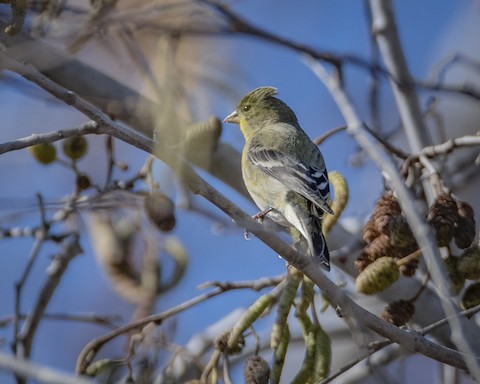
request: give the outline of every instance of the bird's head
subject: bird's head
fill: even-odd
[[[246,139],[250,138],[253,134],[267,125],[283,122],[297,125],[297,119],[293,111],[282,101],[274,96],[277,92],[277,88],[267,86],[256,89],[247,94],[241,101],[234,112],[233,112],[224,119],[225,122],[240,124],[240,127]]]

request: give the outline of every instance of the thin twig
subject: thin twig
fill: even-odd
[[[0,352],[0,370],[8,372],[12,372],[17,376],[19,376],[25,379],[31,379],[37,383],[52,384],[95,384],[91,379],[76,377],[46,366],[37,364],[5,354],[7,353]]]
[[[250,281],[227,282],[223,282],[213,281],[203,283],[197,287],[200,289],[204,289],[212,287],[220,288],[224,290],[247,289],[251,289],[255,291],[259,291],[265,288],[275,286],[285,279],[286,274],[282,274],[274,277],[267,277]]]
[[[348,127],[344,125],[332,129],[323,134],[324,135],[319,136],[313,140],[312,141],[318,146],[320,145],[326,140],[338,133],[346,130],[347,128]]]
[[[68,128],[41,134],[33,134],[13,141],[0,144],[0,155],[9,152],[26,148],[34,145],[46,143],[52,143],[69,137],[85,135],[93,133],[97,134],[101,133],[98,124],[93,121],[89,121],[85,123],[71,128]]]
[[[133,330],[143,327],[151,323],[160,324],[166,319],[186,310],[213,297],[220,295],[224,292],[222,289],[215,289],[215,290],[198,296],[184,302],[161,313],[152,315],[135,321],[106,334],[89,342],[80,353],[77,360],[76,371],[79,374],[84,373],[86,368],[90,365],[98,352],[106,343],[117,337],[128,333]]]
[[[450,139],[443,143],[436,145],[428,146],[424,147],[420,153],[422,155],[424,155],[430,158],[441,155],[445,155],[451,153],[453,150],[464,147],[480,146],[480,134],[475,135],[467,135]]]
[[[27,359],[30,355],[33,342],[36,331],[46,309],[70,262],[76,256],[82,252],[79,242],[78,235],[72,235],[64,241],[63,248],[61,252],[52,261],[48,278],[39,293],[34,307],[32,311],[28,316],[25,322],[19,338],[22,345],[22,351],[19,352],[19,356]]]
[[[13,333],[14,331],[12,346],[14,353],[17,353],[18,349],[18,339],[20,330],[21,308],[21,300],[23,287],[30,273],[32,267],[44,243],[45,239],[45,234],[40,230],[36,237],[29,255],[28,260],[21,277],[15,284],[15,301],[14,322]]]
[[[42,316],[44,320],[59,321],[69,321],[91,323],[96,324],[107,327],[113,329],[117,328],[113,321],[120,320],[120,316],[103,316],[95,314],[54,313],[46,313]],[[12,323],[14,323],[17,318],[22,320],[27,318],[27,315],[23,314],[19,314],[18,316],[14,315],[14,316],[7,317],[0,319],[0,328],[5,327]]]

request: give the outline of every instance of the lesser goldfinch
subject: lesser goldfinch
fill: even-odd
[[[280,225],[296,228],[305,239],[312,257],[326,270],[330,270],[329,252],[322,231],[322,219],[324,212],[334,214],[328,203],[330,193],[328,175],[322,154],[299,125],[296,115],[284,102],[273,96],[278,93],[275,87],[260,87],[247,94],[238,105],[235,111],[225,118],[224,122],[239,124],[246,141],[242,154],[242,174],[246,187],[255,203],[262,211],[254,217],[261,218],[267,216]]]

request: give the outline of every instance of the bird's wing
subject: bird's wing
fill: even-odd
[[[307,164],[286,153],[276,150],[268,149],[259,145],[252,145],[248,151],[248,157],[251,162],[262,170],[286,185],[289,188],[303,196],[327,213],[334,214],[327,202],[330,193],[327,172],[325,167]]]

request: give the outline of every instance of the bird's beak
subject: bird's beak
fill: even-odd
[[[240,122],[239,117],[237,111],[234,111],[226,117],[223,121],[223,122],[228,123],[232,123],[239,124]]]

